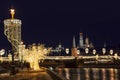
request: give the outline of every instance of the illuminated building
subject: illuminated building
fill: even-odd
[[[13,9],[11,9],[11,17],[13,18],[9,19],[5,19],[4,22],[4,33],[7,37],[8,41],[12,44],[12,51],[16,57],[17,55],[18,57],[19,53],[18,50],[19,52],[19,46],[21,42],[21,25],[22,23],[20,19],[14,19],[15,10]]]
[[[73,46],[71,50],[72,56],[78,57],[77,56],[77,50],[76,46],[75,37],[73,35]]]
[[[60,43],[59,43],[57,47],[51,47],[51,50],[49,55],[51,56],[55,55],[53,56],[60,56],[64,55],[69,53],[69,48],[65,49],[63,45]],[[67,50],[67,53],[66,52]]]
[[[74,49],[76,47],[76,43],[74,35],[73,37],[73,45]]]
[[[80,33],[79,44],[78,48],[85,49],[85,48],[94,48],[94,46],[93,46],[92,42],[90,42],[89,38],[87,37],[86,37],[84,42],[83,33]],[[85,43],[84,43],[85,42]]]
[[[89,42],[89,38],[87,36],[85,39],[85,48],[94,48],[93,44],[91,43],[93,42]]]
[[[85,39],[85,47],[90,47],[89,42],[89,38],[87,36]]]

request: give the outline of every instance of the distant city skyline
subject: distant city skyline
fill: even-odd
[[[20,0],[21,1],[12,0],[14,1],[3,0],[5,1],[0,1],[0,6],[1,4],[0,11],[0,48],[4,47],[3,48],[11,46],[4,34],[4,27],[3,20],[6,19],[10,18],[10,16],[9,9],[13,7],[17,10],[16,11],[15,18],[21,19],[22,23],[22,39],[25,44],[40,43],[46,44],[48,46],[56,46],[60,43],[59,42],[66,47],[72,47],[72,44],[73,34],[76,38],[76,43],[80,42],[79,41],[79,33],[82,32],[83,32],[84,36],[87,35],[88,35],[89,38],[93,43],[95,47],[100,46],[104,46],[104,43],[109,46],[116,46],[120,45],[120,36],[119,38],[120,30],[120,10],[119,12],[120,7],[117,7],[106,4],[103,6],[101,6],[101,3],[98,3],[98,6],[91,8],[85,3],[81,4],[81,6],[86,6],[86,8],[78,7],[80,8],[71,8],[61,7],[61,5],[62,4],[58,3],[58,7],[56,6],[52,6],[53,3],[53,5],[56,3],[49,2],[51,3],[47,4],[44,2],[40,2],[39,0],[35,1],[26,1]],[[69,4],[65,4],[65,5],[70,7],[70,5]],[[90,2],[89,4],[95,4],[91,2]],[[72,5],[75,6],[75,4]]]

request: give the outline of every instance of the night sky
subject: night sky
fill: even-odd
[[[104,43],[111,46],[116,46],[120,44],[120,7],[118,3],[119,2],[89,2],[91,1],[87,2],[56,2],[48,1],[44,2],[39,0],[0,0],[0,48],[7,48],[11,45],[10,44],[5,36],[3,32],[4,30],[4,25],[3,23],[4,19],[11,18],[9,11],[10,8],[15,8],[16,10],[15,18],[21,19],[22,21],[22,40],[23,40],[25,44],[38,43],[46,44],[48,46],[57,46],[59,43],[60,42],[66,47],[71,47],[72,45],[72,38],[74,34],[76,38],[76,42],[78,43],[79,33],[83,31],[84,37],[87,35],[96,47],[97,46],[103,46]]]

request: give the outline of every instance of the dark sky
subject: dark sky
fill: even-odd
[[[3,29],[4,26],[2,21],[5,19],[10,18],[9,8],[13,7],[17,10],[16,11],[15,17],[22,20],[22,39],[26,44],[37,43],[43,43],[49,46],[55,46],[60,42],[66,47],[68,47],[72,45],[72,38],[74,34],[76,38],[76,41],[78,44],[79,32],[83,32],[85,37],[87,35],[96,47],[97,46],[103,46],[104,42],[108,45],[119,45],[120,43],[120,7],[118,2],[92,2],[67,2],[56,2],[48,1],[42,2],[45,0],[39,1],[41,0],[0,0],[0,47],[7,47],[10,45],[3,33],[4,27]]]

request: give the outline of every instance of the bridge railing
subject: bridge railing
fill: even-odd
[[[58,60],[64,60],[75,59],[75,57],[73,56],[46,56],[45,59]],[[78,56],[77,59],[96,59],[96,56]],[[98,59],[110,59],[114,58],[114,56],[98,56]],[[12,61],[12,58],[8,57],[0,57],[0,61]],[[16,58],[15,57],[14,61],[18,61],[20,59]],[[120,56],[116,56],[118,57],[116,58],[120,60]]]

